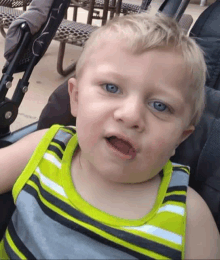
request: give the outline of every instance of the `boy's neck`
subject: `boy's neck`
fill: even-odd
[[[72,178],[75,188],[82,198],[93,206],[108,213],[119,217],[126,218],[137,219],[142,217],[152,209],[156,199],[161,179],[160,175],[158,174],[152,179],[142,183],[132,184],[112,182],[104,178],[99,174],[92,172],[88,169],[85,169],[83,165],[80,165],[79,154],[78,152],[77,155],[73,158],[71,170]],[[135,208],[135,212],[131,212],[130,208]],[[125,213],[129,211],[129,215]]]

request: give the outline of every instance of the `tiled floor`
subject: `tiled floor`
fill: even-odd
[[[35,67],[30,79],[29,89],[25,96],[19,109],[19,113],[17,118],[13,124],[12,123],[11,130],[13,131],[33,122],[37,121],[42,110],[46,103],[48,98],[53,91],[62,83],[70,77],[70,76],[64,78],[58,74],[56,69],[57,55],[59,44],[60,43],[56,41],[52,41],[52,42],[43,58],[41,60]],[[79,57],[82,48],[71,45],[67,45],[66,50],[67,56],[66,54],[65,64],[70,64],[71,62]],[[201,12],[207,8],[205,7],[200,7],[199,5],[191,4],[187,7],[186,13],[192,14],[194,21],[197,19]],[[0,57],[2,57],[0,60],[0,68],[2,68],[5,62],[4,55],[4,39],[0,34]],[[14,91],[17,82],[19,78],[23,75],[19,73],[14,75],[13,87],[9,90],[8,97],[10,98]],[[78,22],[86,22],[87,10],[79,9]],[[162,1],[161,0],[157,0],[152,2],[151,14],[155,13],[159,7]],[[126,0],[126,2],[132,3],[140,5],[140,0]],[[99,25],[100,21],[96,20],[93,24]],[[68,15],[72,18],[72,10],[70,10]]]

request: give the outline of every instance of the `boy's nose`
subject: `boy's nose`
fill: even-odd
[[[123,123],[127,128],[131,128],[135,129],[139,132],[142,132],[144,129],[144,113],[146,109],[142,103],[137,99],[132,99],[134,100],[127,100],[121,101],[120,105],[114,112],[114,119],[119,122]]]

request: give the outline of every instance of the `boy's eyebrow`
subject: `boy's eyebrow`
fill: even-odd
[[[126,80],[128,77],[125,75],[123,75],[117,72],[118,71],[115,71],[111,70],[113,71],[109,70],[108,71],[104,71],[100,72],[102,71],[98,72],[102,74],[105,76],[113,77],[118,79],[121,80]]]
[[[181,92],[176,89],[173,90],[170,86],[164,83],[160,84],[155,85],[155,90],[158,86],[159,87],[158,91],[163,94],[168,95],[172,98],[172,97],[176,99],[174,100],[180,103],[184,103],[187,102],[187,98],[185,97],[184,99],[184,96]],[[182,87],[184,87],[183,85]]]
[[[96,68],[96,72],[101,75],[107,76],[111,76],[122,80],[122,79],[126,79],[130,76],[123,75],[119,73],[113,68],[107,64],[108,65],[104,65],[98,66]]]
[[[160,89],[160,93],[165,96],[168,102],[178,104],[178,106],[182,106],[186,103],[186,99],[185,99],[180,95],[174,93],[170,93],[168,90],[162,91]],[[165,85],[164,87],[166,88]]]

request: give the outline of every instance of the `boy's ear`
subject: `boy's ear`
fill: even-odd
[[[195,128],[195,126],[193,125],[191,125],[187,127],[183,132],[181,137],[180,141],[179,145],[180,144],[185,140],[194,132]]]
[[[195,128],[195,126],[191,125],[187,127],[188,128],[184,130],[181,137],[179,142],[174,149],[171,155],[172,156],[176,155],[175,154],[175,151],[178,146],[185,140],[194,132]]]
[[[78,87],[76,78],[70,78],[68,82],[68,91],[70,99],[70,104],[71,114],[75,117],[77,117],[78,103]]]

